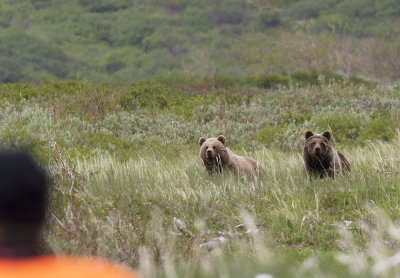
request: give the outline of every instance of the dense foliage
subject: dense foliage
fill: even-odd
[[[326,80],[321,77],[312,78],[313,74],[298,73],[288,85],[286,80],[287,76],[267,75],[243,79],[221,78],[200,80],[196,79],[181,79],[137,82],[130,85],[107,85],[72,81],[64,83],[56,82],[48,82],[35,84],[5,84],[0,86],[0,95],[2,115],[21,113],[19,120],[13,126],[3,118],[6,124],[0,132],[1,143],[17,140],[27,140],[26,136],[39,144],[43,137],[52,138],[64,146],[71,154],[89,156],[98,152],[111,152],[123,159],[141,154],[160,151],[165,155],[171,154],[174,158],[183,149],[195,147],[198,137],[226,134],[230,145],[251,150],[259,146],[271,147],[285,151],[299,150],[302,144],[304,130],[311,128],[316,130],[331,129],[336,143],[343,144],[362,145],[371,140],[390,141],[395,135],[395,131],[398,127],[399,112],[398,91],[397,87],[373,87],[367,82],[357,79],[352,82],[332,79]],[[27,121],[32,117],[38,119],[33,126],[18,125]],[[49,125],[45,128],[38,126],[45,123]],[[269,86],[265,86],[265,80],[270,80]],[[48,120],[40,121],[43,116]],[[303,76],[302,80],[296,76]]]
[[[400,66],[397,61],[400,45],[398,38],[399,30],[399,3],[394,0],[376,1],[331,0],[271,1],[258,0],[252,1],[193,0],[189,1],[175,0],[147,0],[133,1],[127,0],[97,1],[77,0],[66,1],[54,0],[42,0],[20,1],[5,0],[0,2],[0,82],[64,79],[88,79],[92,81],[122,82],[157,76],[181,75],[206,77],[220,74],[234,76],[245,76],[273,72],[316,71],[320,73],[327,70],[338,73],[346,78],[353,74],[361,74],[369,78],[398,79]]]

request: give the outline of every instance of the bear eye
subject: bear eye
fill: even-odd
[[[213,145],[213,149],[216,149],[215,145],[214,147]]]
[[[206,146],[206,149],[208,149],[208,146]]]

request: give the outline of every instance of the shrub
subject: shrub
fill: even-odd
[[[320,85],[325,84],[334,83],[338,83],[343,84],[345,81],[344,77],[338,74],[332,73],[334,72],[326,71],[322,71],[321,74],[321,78],[322,78],[320,82],[323,83]]]
[[[323,8],[324,1],[321,1],[321,3],[309,1],[298,1],[298,3],[294,4],[291,9],[286,12],[290,17],[298,19],[304,19],[317,18]]]
[[[287,124],[301,124],[306,121],[310,120],[312,116],[311,112],[306,111],[302,112],[299,112],[295,110],[287,110],[280,116],[279,121],[280,123]]]
[[[351,75],[349,79],[349,82],[354,85],[364,85],[369,87],[374,85],[374,82],[368,82],[368,81],[361,78],[355,75]]]
[[[319,76],[319,74],[315,71],[311,72],[307,72],[297,71],[298,72],[293,72],[290,76],[294,85],[296,85],[302,87],[313,85],[320,85]]]
[[[20,63],[19,63],[13,58],[8,57],[0,56],[0,83],[8,83],[17,82],[21,80],[25,77],[26,79],[26,77],[23,73],[22,75],[23,68]]]
[[[1,141],[0,147],[9,149],[18,148],[18,149],[22,148],[33,156],[40,162],[44,164],[48,163],[49,157],[49,152],[48,148],[47,143],[39,138],[35,135],[30,134],[27,128],[22,126],[17,128],[15,126],[3,129],[0,137]]]
[[[120,103],[122,107],[129,110],[139,107],[154,110],[159,110],[163,112],[167,112],[174,113],[178,115],[182,115],[189,119],[192,115],[193,109],[197,106],[210,104],[217,97],[213,94],[195,95],[187,95],[182,98],[182,93],[177,90],[166,87],[162,85],[149,83],[139,84],[133,85],[129,92],[121,95],[120,99]],[[228,98],[229,101],[237,102],[237,96],[233,96],[232,98]]]
[[[105,65],[105,69],[108,74],[112,74],[124,68],[125,67],[125,63],[121,61],[116,60],[112,60]]]
[[[250,77],[246,79],[246,83],[257,86],[258,87],[267,88],[271,88],[276,87],[279,85],[286,85],[286,87],[289,83],[289,79],[288,76],[280,74],[276,74],[272,73],[273,74],[261,74],[257,76],[253,77]]]
[[[115,45],[120,47],[123,46],[136,46],[142,43],[143,39],[151,35],[155,31],[154,23],[150,22],[150,19],[145,17],[142,15],[138,15],[133,17],[127,18],[124,17],[118,20],[111,31],[110,38]]]
[[[363,144],[368,140],[375,141],[377,140],[388,141],[394,138],[395,134],[395,126],[394,121],[388,112],[384,111],[376,112],[369,116],[362,114],[343,113],[339,114],[335,113],[329,113],[325,115],[317,114],[319,115],[314,116],[315,122],[320,132],[326,129],[330,129],[336,142],[341,143],[358,143]]]
[[[94,0],[78,0],[79,4],[80,4],[86,8],[84,9],[90,12],[101,13],[108,12],[112,12],[116,11],[120,9],[127,8],[128,6],[128,1],[126,0],[111,0],[113,1],[107,0],[98,0],[92,1]]]
[[[276,12],[263,12],[258,15],[258,25],[260,28],[261,29],[272,27],[276,27],[281,24],[281,17],[280,13],[275,11]]]
[[[256,138],[257,141],[262,144],[269,145],[274,142],[274,140],[280,136],[287,128],[287,126],[283,125],[275,125],[267,124],[257,133]]]
[[[51,0],[31,0],[31,2],[35,9],[39,10],[45,8],[47,8],[51,6]]]
[[[121,97],[121,103],[123,107],[128,109],[135,107],[149,108],[158,109],[166,109],[169,103],[177,101],[177,93],[161,85],[153,84],[143,84],[141,85],[133,85],[130,90],[128,94],[123,94]]]
[[[210,20],[208,18],[208,14],[206,9],[197,8],[193,7],[188,7],[185,12],[183,18],[184,23],[188,26],[192,26],[196,32],[206,32],[213,28],[214,27],[214,23]]]
[[[246,9],[246,3],[242,1],[238,0],[232,0],[228,2],[220,1],[219,5],[216,5],[214,9],[210,9],[208,12],[208,19],[213,22],[217,25],[224,25],[222,24],[231,25],[240,24],[244,21]]]
[[[9,31],[2,33],[2,38],[0,41],[0,52],[9,59],[6,60],[6,67],[11,67],[15,65],[23,72],[30,68],[34,71],[39,71],[47,73],[51,76],[62,78],[66,78],[72,69],[75,63],[72,59],[68,58],[61,48],[37,38],[28,35],[24,32],[13,30],[9,30]],[[6,80],[14,82],[20,81],[21,76],[13,73],[12,68]]]
[[[389,141],[395,137],[395,131],[394,124],[393,120],[387,112],[377,113],[372,115],[370,119],[366,122],[360,133],[358,140],[361,144],[367,140],[375,141],[376,140]]]
[[[330,113],[319,114],[315,115],[312,120],[314,121],[318,129],[316,132],[322,132],[328,129],[332,131],[333,137],[336,142],[342,143],[346,143],[355,142],[359,136],[362,128],[366,120],[364,115],[359,115],[351,113],[342,113],[328,112]]]
[[[145,38],[142,43],[144,51],[148,52],[152,51],[156,49],[166,49],[174,56],[176,56],[184,53],[188,51],[187,42],[188,38],[184,35],[178,32],[172,32],[167,29],[161,29],[161,30],[154,32],[150,35]],[[168,36],[164,35],[168,32]]]
[[[240,84],[241,79],[239,77],[235,77],[222,75],[216,75],[209,81],[212,81],[214,85],[214,86],[221,87],[228,87]]]

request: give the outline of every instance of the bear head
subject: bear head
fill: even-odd
[[[216,159],[218,155],[222,155],[226,154],[225,139],[226,138],[222,135],[218,136],[218,138],[210,138],[206,139],[205,137],[201,137],[198,142],[198,143],[200,147],[200,155],[203,160],[207,160],[211,161]]]
[[[329,130],[325,131],[321,134],[315,134],[311,131],[310,130],[306,131],[305,135],[306,143],[305,141],[304,151],[311,155],[312,156],[320,157],[320,158],[328,156],[332,154],[332,148],[330,140],[331,136],[331,134]]]

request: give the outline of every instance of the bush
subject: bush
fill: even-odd
[[[0,56],[0,83],[10,83],[17,82],[27,77],[23,74],[22,73],[23,69],[20,63],[16,62],[14,58]]]
[[[167,29],[162,29],[159,31],[154,32],[144,39],[142,44],[145,52],[152,51],[156,49],[162,49],[160,48],[166,49],[174,56],[176,56],[184,53],[188,51],[187,42],[188,38],[184,35],[177,32],[171,32]],[[168,32],[168,36],[164,35]]]
[[[126,140],[121,139],[114,135],[101,132],[89,132],[85,133],[82,133],[79,138],[77,138],[76,146],[78,146],[83,149],[85,153],[89,153],[93,152],[100,151],[111,153],[123,159],[127,159],[135,154],[140,148],[139,142],[134,142]]]
[[[369,82],[357,76],[353,75],[351,75],[349,79],[349,82],[354,85],[364,85],[369,87],[374,85],[374,83],[373,82]]]
[[[246,4],[244,1],[236,0],[232,0],[228,2],[221,1],[216,5],[215,5],[214,9],[210,9],[208,13],[208,19],[213,22],[217,25],[221,25],[226,24],[233,25],[240,24],[244,21],[246,9]]]
[[[235,77],[222,75],[214,75],[210,81],[212,82],[214,86],[219,87],[229,87],[234,86],[240,84],[241,80],[239,77]]]
[[[281,16],[279,12],[263,12],[258,15],[258,25],[260,28],[261,29],[273,27],[276,27],[281,24]]]
[[[267,124],[260,130],[259,131],[256,136],[256,140],[260,143],[265,145],[269,145],[275,141],[275,139],[279,137],[287,128],[287,126],[281,124],[275,125]]]
[[[278,86],[279,85],[283,85],[287,86],[289,83],[289,79],[287,75],[277,74],[261,74],[259,75],[254,77],[250,77],[246,79],[246,83],[257,86],[257,87],[268,88],[273,88]]]
[[[150,84],[146,84],[142,85],[133,85],[129,93],[122,95],[120,101],[122,106],[127,109],[131,109],[135,107],[149,108],[158,109],[164,109],[168,107],[168,102],[173,101],[172,99],[174,94],[173,92],[163,86]]]
[[[192,116],[193,110],[196,107],[202,105],[207,105],[216,99],[216,95],[212,94],[198,95],[187,95],[182,98],[182,92],[157,84],[146,83],[138,85],[133,85],[129,92],[121,95],[120,99],[120,103],[123,108],[128,110],[137,108],[137,107],[150,109],[153,110],[158,110],[164,112],[168,112],[183,116],[188,119]],[[226,98],[230,101],[237,101],[237,96],[233,96],[232,98]]]
[[[393,120],[387,112],[381,112],[372,115],[370,119],[365,123],[365,125],[361,131],[358,140],[361,144],[367,140],[375,141],[376,140],[389,141],[395,137],[395,131],[394,124]]]
[[[376,140],[389,141],[395,137],[395,126],[394,121],[388,112],[384,111],[376,112],[369,116],[362,114],[343,113],[339,114],[333,113],[329,113],[325,115],[321,115],[321,114],[314,116],[315,122],[319,130],[318,132],[322,132],[327,129],[330,129],[336,142],[341,143],[357,143],[364,144],[367,140],[376,141]]]
[[[214,26],[213,22],[212,21],[208,19],[208,15],[207,10],[201,8],[189,7],[188,7],[185,12],[183,18],[184,24],[188,26],[192,26],[196,32],[206,32],[213,28]]]
[[[105,69],[108,74],[112,74],[124,68],[125,68],[125,63],[121,61],[115,60],[111,60],[105,65]]]
[[[136,46],[142,43],[143,39],[151,35],[155,31],[154,23],[150,22],[150,20],[142,15],[135,15],[137,16],[123,17],[118,20],[111,31],[110,39],[115,46]]]
[[[318,129],[319,130],[315,132],[321,133],[325,130],[331,130],[334,140],[339,143],[352,143],[356,142],[360,134],[362,128],[366,121],[366,116],[349,113],[341,113],[329,112],[331,113],[318,114],[313,117],[313,119]]]
[[[322,10],[324,9],[324,1],[321,2],[321,4],[314,1],[298,1],[298,3],[294,4],[290,10],[287,13],[290,17],[298,19],[304,19],[317,18]]]
[[[51,6],[51,0],[30,0],[35,9],[40,10],[40,9],[47,8]]]
[[[293,72],[290,76],[290,77],[292,80],[293,85],[294,85],[302,87],[313,85],[320,85],[319,76],[319,74],[315,71],[311,72],[307,72],[297,71],[298,72]]]
[[[127,8],[129,4],[128,5],[128,0],[111,0],[113,1],[107,0],[94,0],[96,1],[90,0],[79,0],[79,2],[85,9],[86,10],[90,12],[100,13],[109,12],[114,12],[120,9]]]
[[[299,112],[295,110],[287,110],[281,115],[279,119],[279,123],[284,124],[293,124],[298,125],[310,120],[312,116],[311,112],[307,111]]]
[[[344,77],[338,74],[332,73],[334,72],[327,71],[323,71],[321,74],[321,83],[325,84],[334,83],[338,83],[343,84],[345,81]]]
[[[23,67],[22,72],[26,71],[29,67],[34,71],[42,71],[47,73],[51,76],[62,78],[66,78],[74,66],[74,61],[67,57],[67,56],[61,49],[54,45],[28,35],[23,32],[12,30],[2,33],[2,38],[0,41],[0,51],[4,56],[8,57],[6,62],[19,65],[19,67]],[[17,74],[13,74],[12,69],[7,72],[11,72],[6,79],[6,81],[18,81],[20,79],[14,80],[16,78],[21,78],[22,76]],[[11,64],[6,66],[12,66]]]
[[[22,149],[30,153],[37,160],[41,163],[46,164],[49,159],[49,151],[47,147],[47,142],[41,140],[38,136],[30,134],[26,127],[22,126],[17,127],[13,126],[8,128],[3,129],[0,137],[1,141],[0,147],[10,149]]]

